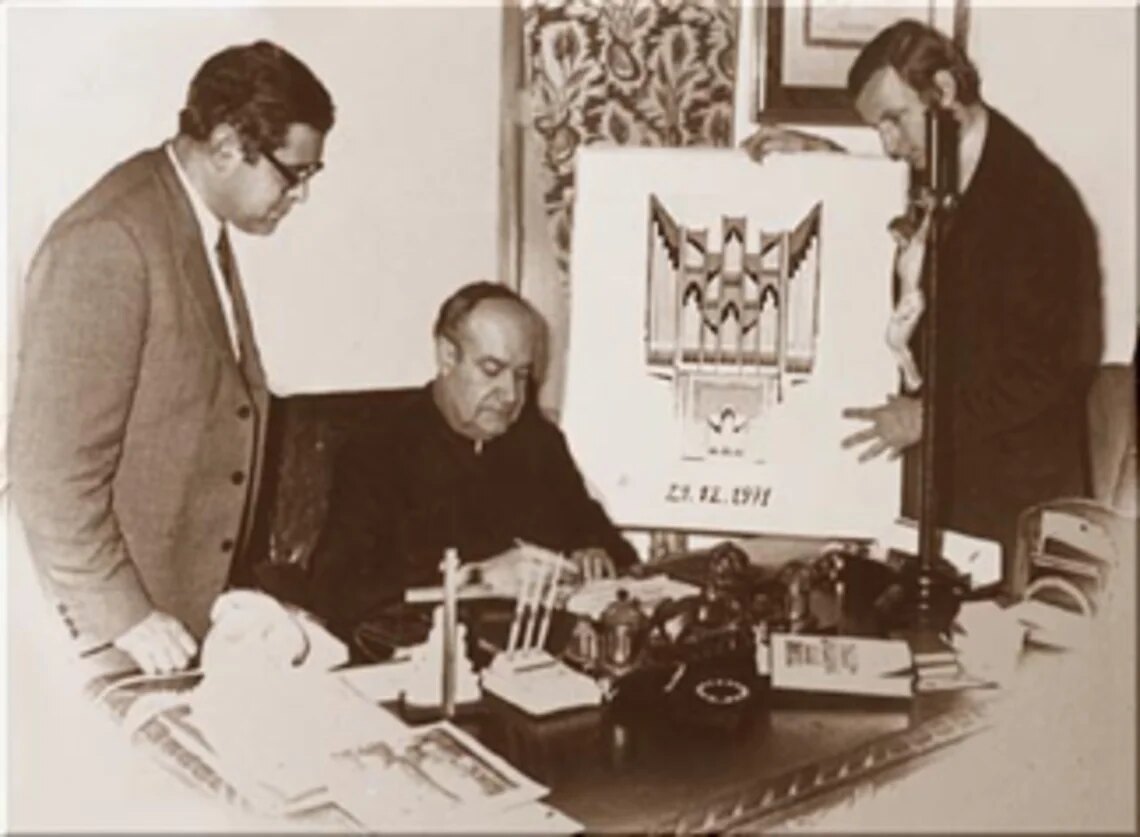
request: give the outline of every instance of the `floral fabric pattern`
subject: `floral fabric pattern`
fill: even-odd
[[[555,256],[564,283],[568,276],[576,151],[585,144],[626,146],[723,146],[731,144],[736,43],[737,9],[734,0],[535,0],[524,7],[524,37],[533,125],[542,142],[542,190]]]

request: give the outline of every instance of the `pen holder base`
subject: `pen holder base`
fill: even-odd
[[[483,715],[486,710],[482,697],[476,700],[456,703],[454,715],[449,719],[444,715],[442,706],[438,704],[417,704],[409,702],[406,696],[402,696],[398,705],[398,713],[401,719],[411,725],[416,725],[432,723],[443,720],[448,720],[460,722]]]
[[[603,701],[603,691],[595,680],[573,669],[545,651],[532,649],[521,652],[499,654],[482,674],[482,685],[484,690],[515,706],[530,715],[543,716],[566,710],[600,705]]]

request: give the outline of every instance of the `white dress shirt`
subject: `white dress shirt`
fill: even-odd
[[[220,305],[223,313],[235,358],[240,358],[240,350],[234,315],[232,298],[225,282],[224,275],[218,262],[215,246],[222,230],[222,223],[208,208],[189,180],[174,151],[172,143],[167,142],[164,148],[187,195],[200,228],[206,259],[211,271]]]

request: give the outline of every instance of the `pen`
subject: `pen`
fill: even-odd
[[[554,607],[556,591],[561,569],[561,562],[554,564],[554,570],[550,577],[550,582],[545,605],[545,609],[536,647],[541,650],[545,645],[551,622]]]
[[[516,604],[514,616],[511,625],[506,648],[506,654],[512,654],[517,645],[524,611],[526,577],[520,580],[520,586],[516,596]]]
[[[542,586],[546,577],[545,567],[538,561],[530,561],[527,566],[527,577],[530,582],[527,587],[527,600],[529,604],[529,619],[525,633],[524,648],[528,650],[533,650],[538,629],[542,596]]]

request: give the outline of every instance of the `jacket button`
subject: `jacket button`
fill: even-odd
[[[221,546],[221,550],[224,552],[229,552],[233,549],[234,545],[234,540],[227,538],[222,541]]]
[[[249,418],[252,413],[251,408],[247,405],[242,404],[237,410],[236,413],[237,417],[244,420]]]
[[[240,485],[244,482],[245,478],[245,474],[241,471],[234,471],[231,476],[231,482],[235,485]]]

